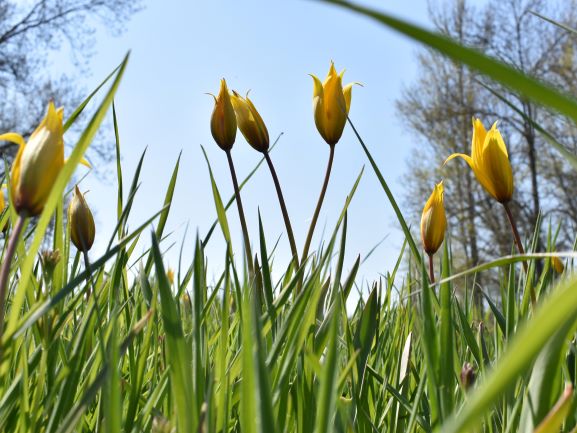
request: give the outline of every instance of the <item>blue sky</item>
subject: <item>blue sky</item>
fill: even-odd
[[[170,0],[145,3],[146,8],[132,18],[122,36],[114,37],[100,28],[89,74],[79,79],[90,90],[131,50],[131,59],[116,100],[125,176],[130,179],[142,150],[148,145],[141,185],[130,220],[132,228],[160,208],[175,160],[182,149],[181,168],[167,230],[173,233],[167,244],[178,243],[166,256],[169,266],[178,266],[178,252],[187,222],[190,228],[184,247],[184,265],[191,260],[196,229],[203,236],[216,216],[207,169],[200,146],[206,147],[221,193],[227,200],[233,190],[224,153],[213,142],[208,125],[214,101],[206,92],[217,93],[220,77],[225,77],[230,87],[244,93],[251,88],[251,98],[267,125],[271,137],[285,133],[271,155],[282,183],[299,250],[301,250],[322,182],[329,149],[316,130],[312,114],[312,79],[306,74],[313,73],[324,79],[332,59],[338,70],[346,68],[344,82],[361,81],[365,87],[354,87],[350,114],[399,200],[402,196],[401,178],[409,151],[418,145],[402,128],[393,106],[404,85],[410,84],[417,73],[414,58],[418,45],[371,21],[338,8],[314,1],[198,1]],[[363,258],[380,239],[387,238],[361,268],[358,279],[372,280],[393,268],[403,239],[391,208],[368,164],[349,212],[348,252],[345,265],[348,270],[359,253]],[[282,234],[276,258],[279,273],[289,261],[290,252],[274,188],[267,168],[263,166],[242,193],[253,245],[258,245],[258,208],[263,216],[269,246]],[[355,178],[367,160],[348,126],[337,146],[332,177],[312,247],[317,247],[324,225],[331,231]],[[97,236],[93,257],[100,255],[116,222],[116,187],[114,182],[102,182],[92,173],[83,183],[83,189],[89,189],[88,202],[96,210]],[[368,4],[429,27],[426,0],[393,0]],[[239,177],[245,177],[261,156],[247,145],[239,133],[232,153]],[[224,243],[219,231],[206,251],[214,276],[222,267]],[[228,213],[236,251],[242,252],[237,210],[233,206]]]

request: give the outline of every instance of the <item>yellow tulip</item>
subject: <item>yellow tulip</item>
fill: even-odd
[[[425,251],[428,255],[433,255],[441,245],[444,239],[446,227],[446,217],[443,202],[443,183],[442,181],[435,186],[432,193],[426,203],[423,210],[421,220],[421,235],[422,241]]]
[[[331,62],[330,70],[324,82],[321,82],[319,78],[311,74],[314,82],[313,97],[313,108],[315,124],[320,134],[327,143],[331,146],[335,145],[340,139],[344,129],[350,108],[352,93],[352,87],[355,83],[350,83],[343,88],[342,81],[344,70],[338,75],[333,62]]]
[[[231,100],[236,116],[238,127],[248,143],[256,150],[263,153],[267,152],[269,145],[269,135],[265,124],[248,95],[244,98],[235,91],[232,91]]]
[[[71,239],[73,243],[79,251],[86,252],[90,250],[93,244],[95,236],[95,226],[93,216],[87,204],[83,195],[76,185],[68,210],[68,223],[70,226]]]
[[[42,210],[53,185],[64,163],[63,123],[63,108],[56,109],[51,101],[48,107],[47,114],[26,143],[22,136],[16,133],[9,133],[0,135],[0,140],[10,141],[20,145],[11,170],[11,192],[14,205],[18,213],[23,213],[27,216],[34,216],[39,214]]]
[[[479,119],[473,119],[473,126],[472,151],[472,156],[462,154],[453,154],[446,159],[445,163],[454,158],[459,157],[463,158],[473,170],[478,180],[488,193],[500,203],[506,203],[511,200],[513,192],[513,178],[512,171],[508,156],[507,148],[495,122],[488,133]]]
[[[170,285],[172,286],[174,283],[174,271],[172,268],[168,268],[166,272],[166,275]]]
[[[563,273],[564,269],[564,265],[562,261],[559,257],[555,256],[551,258],[551,262],[552,266],[555,271],[556,272],[560,274]]]
[[[231,149],[235,141],[236,136],[237,124],[236,116],[225,80],[221,79],[220,91],[217,97],[215,97],[215,104],[211,119],[211,132],[214,139],[221,149],[227,151]]]

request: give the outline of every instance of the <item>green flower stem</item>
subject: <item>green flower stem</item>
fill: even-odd
[[[84,247],[84,251],[82,251],[85,267],[87,274],[86,278],[87,282],[86,301],[88,302],[92,293],[94,304],[94,311],[96,315],[97,319],[97,324],[99,336],[99,345],[101,354],[105,360],[106,358],[106,349],[104,345],[104,334],[102,328],[104,325],[103,317],[102,319],[99,308],[99,301],[98,296],[94,282],[92,270],[91,268],[87,250]],[[81,238],[81,241],[84,246],[84,242]]]
[[[253,264],[252,260],[253,260],[247,226],[240,194],[237,177],[232,158],[230,150],[226,151],[227,158],[229,165],[234,188],[240,221],[242,229],[243,235],[244,240],[245,252],[247,258],[248,268],[250,277],[251,279],[254,273]]]
[[[6,252],[0,270],[0,359],[2,350],[1,346],[3,333],[4,329],[5,313],[6,295],[9,276],[10,268],[16,249],[20,235],[24,226],[25,218],[23,215],[19,215],[17,219],[11,234]]]
[[[433,284],[435,283],[434,268],[433,254],[428,254],[429,264],[429,271],[430,283]]]
[[[509,206],[507,203],[502,203],[508,218],[514,237],[515,243],[519,252],[519,254],[524,255],[525,253],[516,225],[515,221]],[[530,285],[530,297],[533,307],[536,303],[536,296],[534,290],[533,285]],[[528,271],[528,266],[526,261],[523,261],[523,267],[526,274]]]
[[[297,248],[292,228],[285,201],[283,196],[282,191],[278,177],[270,156],[268,152],[264,152],[264,156],[269,167],[275,186],[283,217],[288,236],[293,259],[295,265],[295,269],[298,269],[299,265],[298,251]],[[262,258],[263,262],[266,258]]]
[[[307,259],[308,254],[314,231],[322,205],[324,198],[328,185],[334,157],[334,146],[330,146],[330,151],[329,158],[326,170],[325,178],[317,204],[309,229],[301,257],[304,261]]]

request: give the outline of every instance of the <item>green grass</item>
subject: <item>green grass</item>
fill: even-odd
[[[120,161],[121,143],[113,100],[127,62],[127,57],[65,122],[68,128],[97,93],[104,96],[62,171],[40,218],[29,224],[30,241],[20,240],[10,273],[7,318],[0,363],[0,432],[63,432],[84,431],[119,432],[376,432],[576,432],[577,413],[571,387],[577,374],[577,279],[572,274],[573,252],[559,254],[569,259],[563,275],[555,274],[549,261],[553,253],[529,250],[526,256],[506,256],[459,273],[453,272],[449,242],[436,256],[441,278],[436,285],[429,284],[420,249],[371,152],[371,144],[362,141],[362,131],[353,129],[373,171],[361,172],[347,195],[343,192],[343,208],[322,247],[297,269],[274,260],[264,219],[251,232],[256,254],[254,275],[249,273],[240,247],[232,245],[228,220],[237,214],[228,211],[235,198],[224,201],[217,185],[230,180],[212,170],[205,152],[214,200],[215,225],[195,241],[193,262],[183,265],[171,284],[162,254],[166,224],[178,179],[179,157],[171,175],[167,173],[165,197],[159,197],[156,214],[135,216],[142,224],[130,232],[126,224],[136,198],[144,153],[131,179],[126,178]],[[118,221],[103,255],[85,261],[71,245],[63,210],[68,181],[111,107],[116,141],[117,207]],[[352,295],[361,257],[349,264],[345,260],[349,231],[347,216],[361,177],[375,174],[406,237],[395,268],[361,290],[361,296]],[[364,14],[477,69],[540,103],[576,119],[576,101],[479,53],[397,19],[342,2],[332,2]],[[224,237],[223,274],[209,281],[205,248],[214,236]],[[53,273],[47,273],[37,254],[55,214],[53,245],[62,256]],[[471,295],[479,273],[491,273],[501,284],[486,295],[484,311],[473,304]],[[475,370],[476,383],[467,390],[460,382],[461,367],[469,362]],[[574,165],[575,158],[541,127],[549,143]],[[519,261],[544,261],[543,274],[537,276],[533,265],[525,275]],[[530,286],[535,289],[538,304],[533,308],[526,295]],[[134,252],[140,239],[150,248],[139,256]],[[0,223],[17,218],[10,210],[0,215]],[[262,160],[241,184],[241,189],[261,165]],[[2,241],[2,257],[4,261],[8,242]]]

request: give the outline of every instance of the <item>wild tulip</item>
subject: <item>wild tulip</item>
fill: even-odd
[[[347,84],[343,89],[342,82],[344,70],[339,74],[337,72],[332,61],[329,72],[323,83],[319,78],[311,74],[314,82],[313,95],[313,110],[315,123],[318,131],[324,140],[332,147],[338,142],[342,135],[350,108],[353,83]]]
[[[232,91],[231,100],[236,116],[238,127],[248,143],[256,150],[262,153],[267,153],[269,146],[269,135],[265,123],[252,102],[247,96],[243,98],[236,91]]]
[[[313,109],[315,125],[322,138],[326,141],[330,148],[329,158],[325,173],[325,177],[305,242],[302,255],[303,260],[307,258],[311,242],[327,188],[334,158],[334,153],[335,145],[341,138],[347,119],[351,104],[352,90],[352,86],[356,83],[350,83],[343,88],[342,81],[344,70],[339,74],[336,70],[332,61],[327,77],[322,83],[319,78],[311,74],[314,83],[313,92]]]
[[[26,143],[21,135],[12,132],[0,135],[0,140],[10,141],[20,145],[11,170],[11,191],[13,203],[17,212],[26,216],[37,216],[43,209],[46,201],[54,183],[64,163],[63,120],[63,108],[56,109],[52,101],[48,107],[47,114]]]
[[[555,256],[554,255],[551,259],[551,262],[552,266],[556,273],[560,274],[563,273],[564,269],[564,265],[562,261],[559,257]]]
[[[87,253],[91,248],[95,238],[95,225],[92,213],[84,197],[76,185],[68,210],[68,222],[70,226],[71,240],[78,250]]]
[[[443,183],[441,180],[434,188],[432,193],[423,208],[420,227],[421,231],[421,237],[424,249],[429,258],[429,269],[431,282],[434,282],[433,256],[441,245],[444,239],[446,228],[446,217],[443,200],[444,192]]]
[[[513,192],[513,178],[511,166],[509,161],[507,149],[503,139],[497,127],[497,121],[492,125],[491,129],[487,132],[482,122],[478,119],[473,119],[473,132],[471,156],[457,153],[450,155],[445,162],[447,162],[454,158],[459,157],[466,161],[473,171],[478,180],[488,193],[500,203],[506,203],[511,200]]]
[[[429,255],[434,255],[441,245],[444,239],[446,228],[446,217],[443,200],[444,193],[443,182],[439,182],[434,188],[432,193],[426,203],[423,209],[420,226],[422,242],[426,253]]]
[[[166,272],[166,275],[170,285],[172,286],[174,283],[174,271],[172,268],[168,268]]]
[[[235,141],[237,128],[237,122],[235,113],[225,79],[221,79],[219,94],[215,98],[215,104],[211,119],[211,132],[214,139],[221,149],[226,151],[231,149]]]
[[[520,254],[524,254],[524,249],[516,225],[515,220],[508,203],[511,201],[514,187],[512,170],[509,159],[506,145],[497,126],[496,121],[488,132],[479,119],[473,119],[473,132],[471,156],[458,153],[452,154],[446,159],[445,163],[457,157],[463,158],[472,169],[478,181],[493,198],[503,205],[514,236],[515,243]],[[533,306],[536,301],[533,286],[530,286],[530,295]],[[527,262],[523,262],[524,270],[528,270]]]

